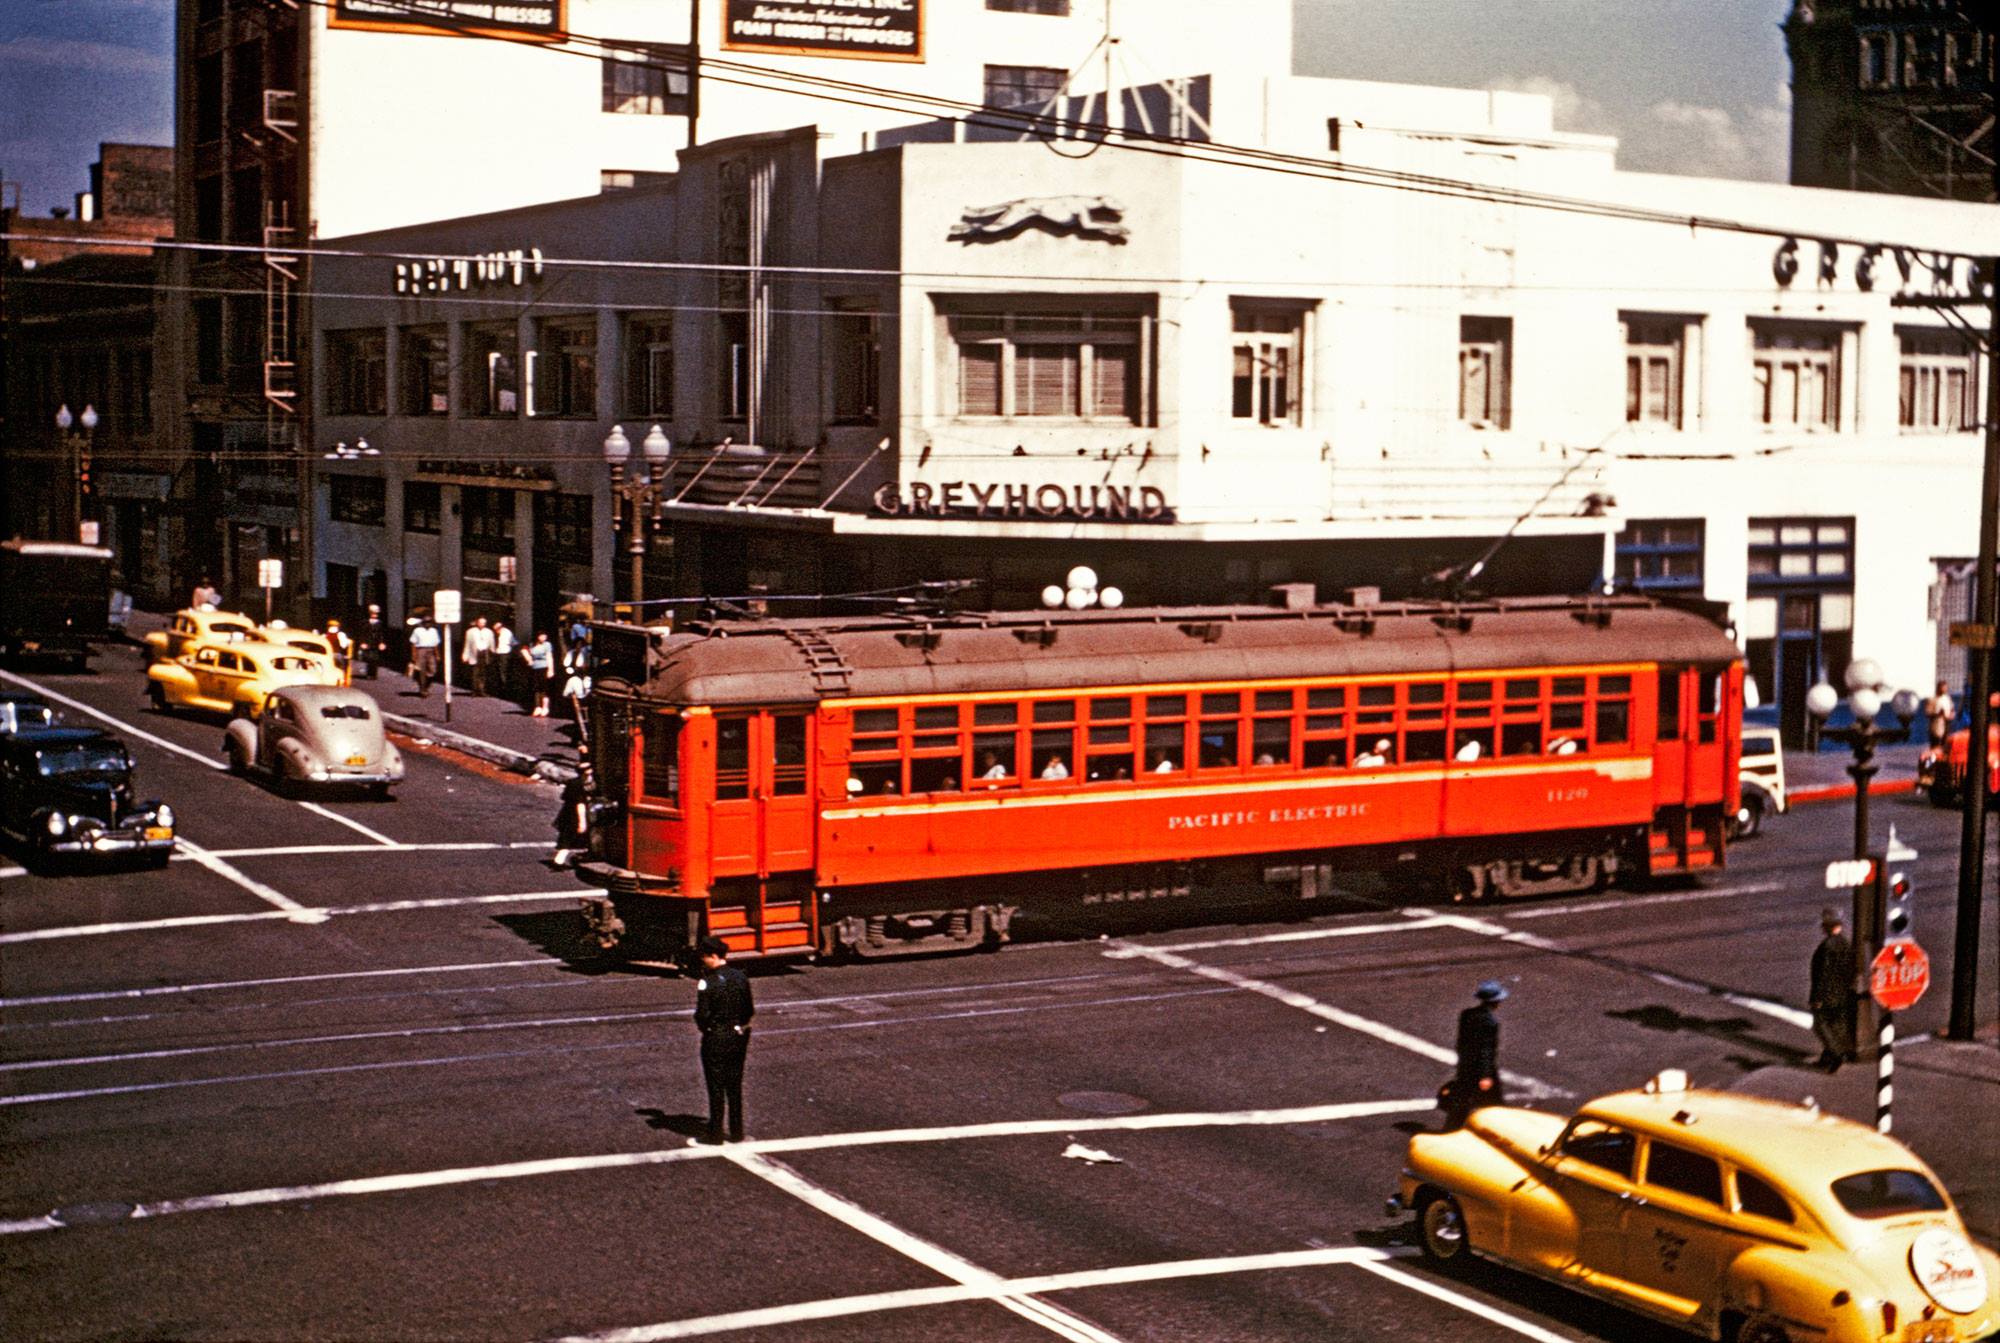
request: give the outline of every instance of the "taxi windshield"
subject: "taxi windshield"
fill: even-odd
[[[313,665],[309,660],[295,656],[279,656],[271,659],[271,665],[275,670],[286,671],[299,671],[311,669]]]
[[[123,749],[115,744],[101,743],[83,743],[75,746],[43,749],[36,753],[39,773],[48,777],[86,774],[123,773],[129,768]]]
[[[253,627],[247,624],[232,622],[212,622],[209,627],[209,633],[211,637],[221,638],[239,641],[248,639],[255,632]]]
[[[1836,1198],[1847,1212],[1861,1218],[1882,1218],[1913,1213],[1943,1211],[1947,1206],[1944,1197],[1931,1180],[1918,1171],[1886,1169],[1854,1174],[1834,1181],[1831,1187]]]

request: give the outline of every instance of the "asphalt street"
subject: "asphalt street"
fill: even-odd
[[[1733,851],[1730,869],[1694,886],[1493,906],[1410,905],[1364,884],[1293,908],[1222,920],[1168,910],[1148,928],[1037,927],[997,954],[760,970],[747,1094],[751,1142],[690,1147],[704,1105],[686,978],[576,958],[580,883],[545,866],[557,791],[436,750],[406,747],[409,775],[393,801],[290,798],[221,771],[221,721],[147,711],[137,653],[119,649],[87,676],[28,675],[76,720],[113,722],[134,748],[144,793],[175,804],[185,849],[164,871],[41,876],[0,858],[0,1314],[8,1337],[44,1339],[643,1339],[706,1336],[785,1340],[1665,1340],[1629,1317],[1499,1269],[1446,1279],[1422,1266],[1407,1226],[1383,1216],[1409,1131],[1436,1123],[1431,1097],[1450,1067],[1454,1017],[1481,978],[1507,982],[1502,1058],[1517,1096],[1556,1110],[1676,1066],[1713,1087],[1835,1086],[1796,1067],[1816,1049],[1802,1007],[1826,860],[1843,855],[1852,822],[1843,803],[1800,809]],[[1948,1010],[1941,982],[1902,1019],[1911,1071],[1896,1131],[1938,1169],[1984,1240],[2000,1237],[2000,1093],[1952,1047],[1925,1040]],[[1956,818],[1900,796],[1875,810],[1918,850],[1919,931],[1939,957],[1948,949]],[[1995,966],[1991,899],[1983,966]]]

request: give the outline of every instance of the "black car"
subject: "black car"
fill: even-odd
[[[175,847],[174,810],[162,801],[134,801],[132,760],[123,741],[111,733],[87,727],[40,727],[0,736],[0,828],[43,858],[138,854],[164,865]]]

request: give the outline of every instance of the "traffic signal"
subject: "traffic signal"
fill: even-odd
[[[1913,888],[1908,872],[1889,872],[1883,884],[1881,908],[1882,912],[1882,942],[1904,941],[1913,939]]]

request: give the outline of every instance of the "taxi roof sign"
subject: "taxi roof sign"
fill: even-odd
[[[1874,860],[1869,858],[1835,860],[1828,863],[1826,871],[1826,889],[1852,888],[1869,884],[1874,876]]]

